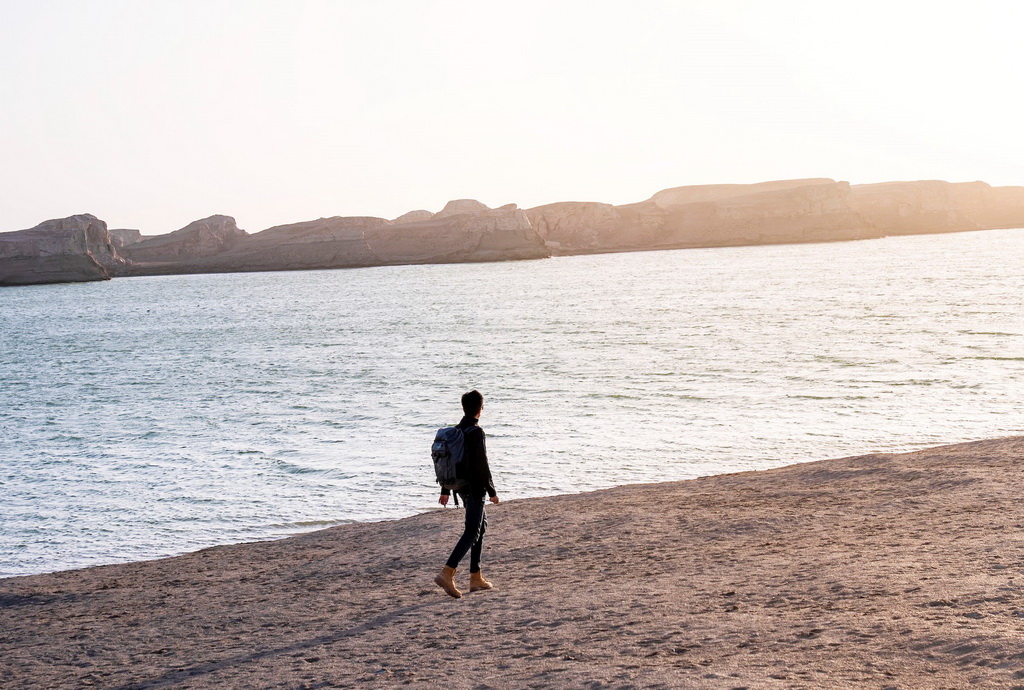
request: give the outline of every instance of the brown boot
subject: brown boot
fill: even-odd
[[[493,584],[484,578],[481,571],[478,571],[470,574],[470,592],[473,592],[481,590],[488,590],[493,588]]]
[[[446,566],[444,566],[439,574],[434,578],[434,582],[452,597],[457,599],[462,597],[462,592],[458,590],[454,580],[456,569]]]

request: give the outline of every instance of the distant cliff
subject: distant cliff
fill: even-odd
[[[249,234],[238,228],[235,219],[229,216],[215,215],[204,219],[195,221],[181,229],[165,235],[154,236],[124,245],[121,249],[122,254],[135,263],[153,262],[162,263],[213,256],[230,250]]]
[[[0,285],[19,285],[106,280],[123,273],[127,263],[114,248],[105,222],[88,213],[62,219],[48,220],[30,229],[0,234]]]
[[[824,179],[810,179],[743,185],[720,185],[681,187],[663,190],[644,202],[618,206],[589,202],[564,202],[528,209],[528,217],[555,254],[570,254],[661,249],[827,241],[861,239],[873,236],[870,228],[849,205],[851,189],[848,183]]]
[[[1024,227],[1024,187],[1010,187],[994,188],[983,182],[961,183],[952,184],[942,181],[914,181],[859,185],[852,187],[851,207],[881,235],[901,235]]]
[[[563,202],[528,209],[526,214],[555,255],[637,250],[853,240],[898,235],[1024,227],[1024,187],[993,188],[982,182],[954,184],[939,181],[901,182],[854,186],[828,179],[807,179],[744,185],[716,185],[681,187],[663,190],[644,202],[620,206],[591,202]]]
[[[617,206],[598,202],[561,202],[523,210],[512,204],[494,210],[471,198],[451,201],[438,213],[417,209],[392,220],[369,217],[334,217],[277,226],[252,235],[239,228],[231,216],[213,215],[166,235],[144,237],[138,230],[107,230],[105,223],[88,214],[50,221],[28,230],[0,234],[0,285],[101,280],[120,275],[135,275],[342,268],[383,265],[518,260],[577,254],[664,249],[853,240],[899,235],[1024,227],[1024,187],[992,187],[982,182],[958,183],[923,181],[854,185],[825,178],[745,184],[687,186],[666,189],[641,202]]]
[[[133,262],[128,271],[133,275],[172,273],[261,271],[319,269],[401,264],[494,261],[543,258],[550,256],[548,248],[532,227],[525,213],[512,205],[493,210],[474,200],[452,201],[438,214],[421,211],[411,213],[395,221],[371,217],[335,217],[278,226],[250,235],[238,229],[230,217],[215,216],[164,236],[154,237],[124,249]]]
[[[383,226],[368,234],[368,245],[373,253],[388,263],[441,263],[516,260],[546,258],[551,254],[543,239],[532,226],[526,213],[512,204],[492,210],[480,203],[478,208],[466,207],[466,200],[452,202],[431,218]]]

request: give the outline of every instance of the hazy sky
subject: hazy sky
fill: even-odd
[[[45,219],[90,211],[115,227],[141,228],[146,235],[167,232],[214,213],[232,214],[251,233],[276,224],[334,215],[371,215],[391,218],[413,209],[438,210],[451,198],[475,198],[491,206],[514,202],[526,207],[567,199],[633,203],[671,186],[825,176],[857,183],[904,179],[984,180],[993,184],[1024,184],[1021,96],[1024,84],[1024,2],[999,1],[686,1],[329,1],[293,0],[112,1],[0,0],[0,231],[30,227]]]

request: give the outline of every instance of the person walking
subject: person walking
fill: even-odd
[[[456,587],[455,576],[458,566],[468,552],[470,556],[470,592],[492,589],[494,584],[485,579],[481,571],[481,560],[484,535],[486,531],[487,521],[484,509],[486,495],[492,504],[499,504],[499,499],[493,484],[487,457],[484,431],[478,423],[483,407],[483,396],[475,389],[464,394],[461,399],[464,415],[457,427],[462,430],[464,439],[463,460],[458,467],[460,479],[466,480],[463,488],[456,490],[465,508],[465,524],[463,533],[456,544],[446,564],[433,581],[453,598],[461,598],[462,592]],[[443,506],[447,505],[451,491],[442,487],[439,503]]]

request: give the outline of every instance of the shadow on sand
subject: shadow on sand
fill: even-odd
[[[284,655],[335,643],[343,639],[355,636],[420,610],[446,604],[445,599],[431,602],[407,606],[378,616],[356,626],[286,646],[256,651],[249,654],[235,656],[186,668],[170,671],[159,677],[130,683],[121,686],[116,690],[146,690],[171,686],[198,676],[217,672],[232,667],[258,661],[272,657]]]

